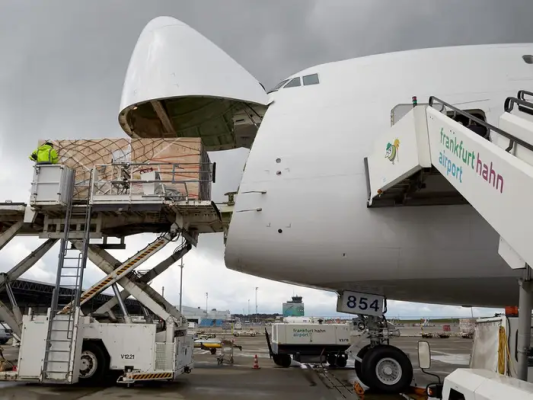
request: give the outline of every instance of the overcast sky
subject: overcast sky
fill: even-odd
[[[74,1],[0,0],[0,149],[3,166],[0,170],[0,200],[28,201],[32,164],[27,158],[39,139],[124,137],[116,120],[125,72],[137,38],[143,28],[152,18],[163,15],[175,17],[190,25],[219,46],[243,66],[268,88],[290,74],[316,64],[383,52],[450,45],[520,42],[533,42],[533,2],[529,0],[449,0],[445,1],[375,0],[303,0],[214,0]],[[209,291],[209,308],[228,309],[235,313],[247,312],[249,298],[251,313],[255,307],[254,287],[258,286],[258,307],[260,312],[281,312],[281,303],[295,293],[303,295],[308,315],[335,315],[335,297],[331,294],[269,281],[226,270],[223,261],[224,246],[220,235],[202,236],[198,247],[185,258],[184,288],[184,305],[205,307],[205,293]],[[237,151],[211,154],[218,167],[215,200],[220,201],[223,193],[237,189],[247,151]],[[470,315],[470,310],[454,307],[392,302],[389,306],[389,316]],[[39,239],[17,238],[0,253],[0,271],[7,271],[39,244]],[[179,268],[175,265],[152,284],[159,291],[165,285],[165,296],[177,304],[179,296]],[[57,247],[23,277],[51,282],[56,271]],[[112,254],[123,260],[153,238],[149,235],[139,235],[128,240],[129,250]],[[96,267],[91,265],[86,275],[86,286],[103,276]],[[149,265],[153,265],[173,251],[169,247],[153,258]],[[475,314],[491,311],[478,309]]]

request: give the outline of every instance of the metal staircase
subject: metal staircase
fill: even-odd
[[[422,196],[418,196],[418,203],[411,202],[412,205],[444,205],[469,203],[492,227],[500,235],[499,254],[513,269],[523,269],[527,265],[533,265],[533,248],[529,240],[533,235],[533,215],[530,211],[530,205],[533,198],[533,144],[531,140],[533,129],[533,103],[524,99],[530,92],[520,91],[517,98],[511,97],[505,101],[504,112],[499,119],[499,128],[489,124],[475,115],[434,97],[430,97],[428,106],[416,106],[382,135],[376,139],[374,150],[365,160],[368,196],[367,207],[396,206],[404,198],[412,200],[417,191],[426,191],[425,202],[421,202]],[[431,168],[437,171],[433,176],[440,179],[441,184],[430,185],[428,180],[420,182],[416,179]],[[403,196],[402,191],[407,180],[415,182],[412,193],[408,190],[409,196]],[[454,115],[460,115],[467,120],[478,124],[466,126],[454,119]],[[472,128],[478,125],[485,128],[485,135]],[[516,103],[519,113],[511,113]],[[454,191],[445,189],[443,182]],[[440,110],[433,106],[439,104]],[[399,197],[400,201],[393,201]]]
[[[79,371],[74,371],[77,349],[81,350],[81,344],[78,340],[78,332],[80,312],[80,298],[82,291],[83,276],[87,261],[87,254],[90,240],[91,208],[89,202],[81,207],[74,207],[73,201],[74,195],[75,178],[73,173],[69,192],[63,234],[60,244],[56,282],[49,314],[49,320],[41,380],[45,382],[64,383],[76,383]],[[69,247],[69,243],[72,239],[71,230],[75,228],[75,220],[84,220],[82,242],[79,250],[73,246]],[[68,303],[73,305],[67,312],[59,313]],[[75,240],[81,240],[77,236]],[[63,292],[62,289],[70,289]]]

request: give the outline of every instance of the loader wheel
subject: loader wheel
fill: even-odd
[[[346,367],[347,363],[347,355],[345,354],[339,354],[336,359],[336,364],[339,368],[343,368]]]
[[[327,361],[330,367],[336,367],[337,365],[337,358],[336,354],[332,353],[327,355]]]
[[[80,366],[80,373],[79,378],[81,383],[88,384],[101,383],[105,378],[106,373],[109,368],[109,362],[104,351],[99,343],[97,343],[90,341],[84,341],[83,343]]]

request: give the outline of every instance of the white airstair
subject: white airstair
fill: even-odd
[[[415,101],[411,111],[406,114],[376,141],[373,152],[365,161],[368,191],[368,207],[378,207],[404,205],[445,205],[470,203],[500,235],[499,253],[513,269],[522,269],[528,265],[533,266],[533,247],[530,242],[533,235],[533,214],[530,209],[533,201],[533,123],[530,118],[533,113],[533,103],[524,100],[524,94],[530,94],[521,90],[517,98],[508,98],[505,103],[505,112],[501,115],[498,128],[435,97],[431,97],[428,105],[417,105]],[[484,137],[453,119],[458,114],[484,128],[487,133]],[[514,104],[518,104],[518,111],[511,114]]]

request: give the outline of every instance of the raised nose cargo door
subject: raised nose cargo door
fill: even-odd
[[[167,17],[158,17],[149,22],[140,35],[132,55],[127,72],[120,105],[119,122],[123,130],[131,137],[147,138],[201,137],[206,151],[226,150],[241,147],[250,148],[267,107],[268,97],[263,86],[245,69],[217,46],[189,26],[173,18]]]

